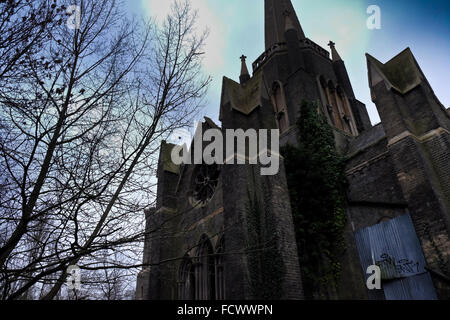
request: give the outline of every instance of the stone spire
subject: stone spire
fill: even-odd
[[[305,35],[299,21],[293,6],[290,0],[265,0],[265,44],[266,50],[270,48],[275,44],[285,42],[285,38],[284,34],[288,27],[297,31],[299,39],[304,39]]]
[[[246,64],[246,58],[248,58],[244,55],[243,55],[240,57],[241,61],[241,73],[239,78],[241,84],[245,84],[251,78]]]
[[[331,41],[330,41],[328,45],[331,49],[332,57],[332,61],[341,61],[342,59],[337,51],[335,47],[335,43]]]
[[[344,62],[337,51],[335,47],[335,43],[331,40],[328,45],[330,47],[332,56],[333,66],[336,75],[339,83],[342,87],[346,93],[349,98],[354,99],[355,95],[350,81],[346,67]],[[360,129],[362,128],[357,128]]]

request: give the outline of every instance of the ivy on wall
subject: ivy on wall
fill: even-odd
[[[268,215],[262,208],[261,204],[256,194],[248,191],[248,201],[246,204],[246,210],[248,234],[247,243],[247,251],[249,275],[249,284],[252,297],[257,300],[280,300],[283,296],[282,284],[284,277],[284,267],[280,253],[276,245],[276,234],[272,215]],[[259,187],[257,191],[261,191]]]
[[[344,158],[337,153],[332,129],[328,124],[324,116],[318,112],[317,104],[310,102],[303,102],[297,122],[297,130],[298,146],[288,145],[282,149],[282,153],[285,158],[285,164],[292,208],[304,288],[305,298],[310,299],[321,299],[330,298],[330,290],[334,290],[339,279],[341,268],[339,257],[345,248],[344,229],[346,223],[345,196],[346,181],[344,170]]]

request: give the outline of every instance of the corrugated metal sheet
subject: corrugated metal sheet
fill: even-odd
[[[359,230],[355,233],[356,242],[364,274],[368,277],[366,274],[367,267],[371,265],[379,265],[382,275],[382,283],[385,297],[389,300],[412,300],[416,299],[423,300],[437,299],[435,291],[429,274],[425,269],[426,264],[424,256],[411,219],[410,215],[409,214],[366,228]]]

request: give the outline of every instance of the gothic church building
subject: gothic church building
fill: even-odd
[[[306,37],[290,0],[265,0],[265,51],[252,65],[251,75],[243,55],[240,82],[224,77],[220,105],[220,127],[206,117],[201,129],[280,129],[280,145],[297,144],[296,123],[302,101],[316,102],[334,132],[337,150],[346,157],[347,203],[346,251],[342,259],[342,274],[338,290],[329,293],[328,299],[449,299],[450,285],[448,274],[450,247],[450,111],[439,102],[409,47],[384,64],[367,54],[369,82],[372,97],[381,119],[381,124],[372,127],[365,105],[356,98],[344,62],[338,53],[333,42],[329,43],[331,53]],[[162,143],[158,171],[157,203],[155,208],[146,212],[147,233],[143,261],[146,266],[138,275],[136,298],[145,300],[304,299],[301,274],[286,176],[282,156],[279,174],[272,176],[261,176],[259,165],[175,165],[171,160],[172,144]],[[367,267],[375,264],[382,268],[383,289],[367,290]],[[275,276],[265,277],[264,268],[269,268]]]

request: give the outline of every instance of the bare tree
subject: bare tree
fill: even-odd
[[[54,1],[50,0],[37,0],[33,1],[25,0],[5,0],[0,2],[0,83],[3,86],[17,82],[19,74],[18,70],[28,70],[26,60],[31,54],[37,50],[40,45],[48,39],[49,31],[56,25],[63,24],[65,12],[65,7],[58,7]]]
[[[154,202],[154,188],[157,157],[161,140],[175,129],[186,126],[194,119],[201,105],[211,78],[203,76],[201,67],[202,51],[206,32],[200,34],[195,30],[196,14],[187,2],[174,2],[171,13],[163,23],[128,21],[120,1],[106,0],[81,0],[77,1],[55,1],[49,6],[58,14],[65,14],[66,7],[75,3],[80,9],[80,27],[73,30],[61,22],[46,24],[48,36],[23,54],[23,66],[14,73],[15,80],[0,89],[0,171],[2,177],[0,181],[0,294],[3,299],[25,299],[31,287],[40,290],[41,299],[52,299],[56,297],[65,281],[67,267],[75,264],[91,270],[115,268],[124,269],[135,264],[137,243],[143,242],[144,234],[142,211]]]

